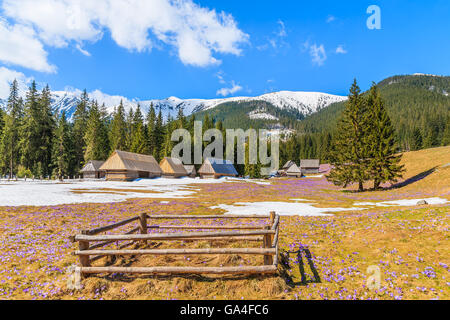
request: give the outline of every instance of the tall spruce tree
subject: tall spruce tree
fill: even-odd
[[[109,155],[109,146],[110,146],[106,121],[104,113],[99,109],[97,101],[93,101],[90,108],[89,117],[87,124],[86,132],[84,138],[86,142],[86,146],[84,154],[84,161],[87,162],[91,160],[106,160]]]
[[[24,109],[24,120],[21,129],[20,150],[21,148],[21,164],[27,168],[33,170],[33,174],[38,175],[42,175],[41,168],[36,173],[36,168],[38,161],[38,151],[40,143],[40,139],[38,127],[39,123],[39,108],[38,101],[39,95],[36,86],[36,82],[33,80],[26,94]]]
[[[75,154],[73,136],[71,132],[70,127],[67,121],[65,111],[63,111],[59,119],[54,133],[53,150],[52,165],[53,163],[53,175],[57,177],[62,180],[64,176],[74,174],[75,160]]]
[[[419,128],[415,128],[413,132],[412,143],[411,149],[414,151],[416,150],[420,150],[422,148],[423,140],[422,136],[421,131]]]
[[[133,119],[133,123],[131,143],[130,151],[135,153],[144,154],[148,154],[146,135],[146,130],[144,126],[143,116],[139,105],[138,103]]]
[[[334,138],[332,149],[330,153],[330,162],[333,167],[327,179],[336,185],[346,187],[352,183],[357,183],[359,192],[364,190],[364,182],[370,179],[370,174],[368,160],[369,155],[367,145],[368,115],[366,102],[355,79],[351,87],[346,107],[339,121],[336,134]]]
[[[445,131],[444,129],[442,140],[442,146],[445,146],[450,145],[450,116],[448,116],[446,122]]]
[[[134,134],[134,128],[135,130],[134,121],[134,112],[132,108],[131,107],[126,117],[126,150],[124,151],[130,151]]]
[[[7,104],[7,113],[0,112],[0,122],[2,125],[0,128],[0,151],[2,166],[4,168],[8,168],[10,177],[12,177],[16,171],[20,160],[20,150],[19,146],[20,136],[20,130],[23,119],[23,102],[19,95],[18,88],[18,83],[15,79],[10,86],[10,93]]]
[[[145,129],[146,129],[147,153],[152,154],[154,150],[155,146],[154,134],[154,130],[156,122],[156,115],[155,110],[153,106],[153,103],[151,103],[147,116]]]
[[[402,176],[403,166],[399,164],[402,155],[397,155],[395,136],[395,132],[388,114],[385,108],[384,103],[379,93],[377,86],[373,84],[369,92],[367,99],[367,103],[369,114],[368,130],[366,134],[366,139],[369,149],[369,168],[374,190],[378,189],[382,183],[389,182],[395,182],[398,178]]]
[[[125,118],[125,112],[122,100],[117,109],[114,113],[113,118],[111,125],[110,138],[111,147],[111,151],[120,150],[127,151],[127,126]]]
[[[87,125],[90,113],[89,110],[89,98],[86,89],[82,93],[80,101],[77,105],[76,109],[73,116],[73,134],[75,153],[76,161],[78,165],[78,169],[81,169],[84,163],[84,156],[86,145],[85,137],[87,128]]]
[[[161,159],[161,155],[165,136],[164,137],[165,131],[164,125],[163,121],[161,108],[160,107],[159,111],[155,124],[152,136],[153,136],[154,146],[153,152],[152,153],[154,157],[158,160],[158,163]]]
[[[55,121],[51,106],[51,94],[49,86],[47,84],[43,89],[38,102],[39,107],[38,124],[38,132],[40,139],[40,143],[38,147],[38,160],[41,164],[42,170],[42,174],[47,175],[51,175],[52,156],[53,136],[56,124]]]

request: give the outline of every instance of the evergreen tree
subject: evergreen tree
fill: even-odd
[[[130,151],[135,153],[144,154],[148,154],[146,135],[142,113],[138,104],[136,111],[134,114],[132,134],[131,147]]]
[[[416,150],[420,150],[422,147],[423,141],[421,132],[419,128],[415,128],[413,132],[413,135],[412,148],[410,148],[414,151]]]
[[[442,142],[442,146],[445,146],[450,145],[450,116],[448,116],[447,119],[445,129],[443,133]]]
[[[90,160],[106,160],[109,155],[109,146],[110,146],[107,127],[106,123],[105,114],[100,110],[96,101],[93,101],[91,105],[86,131],[84,138],[86,142],[86,147],[84,157],[85,162],[88,162]]]
[[[360,89],[355,79],[351,87],[349,97],[344,111],[339,123],[333,145],[333,149],[330,155],[330,161],[333,167],[327,179],[336,185],[345,187],[354,182],[358,183],[358,190],[362,192],[364,188],[363,183],[370,178],[367,161],[368,155],[368,150],[366,146],[367,140],[365,133],[368,128],[367,110],[366,101],[360,93]]]
[[[75,152],[75,158],[78,165],[78,169],[80,169],[84,163],[84,156],[86,145],[85,137],[86,133],[87,125],[90,113],[89,110],[89,98],[86,90],[84,90],[81,96],[80,102],[78,103],[75,111],[73,117],[73,136]]]
[[[20,150],[18,142],[20,139],[20,129],[23,119],[23,101],[19,96],[18,87],[18,83],[15,79],[11,84],[10,93],[7,104],[7,113],[0,112],[0,136],[0,143],[1,167],[8,168],[10,177],[12,177],[16,171],[20,161]]]
[[[385,108],[384,103],[380,96],[376,85],[374,83],[369,92],[367,99],[367,104],[369,112],[369,118],[367,136],[366,140],[369,147],[369,168],[372,179],[374,183],[373,188],[378,189],[381,184],[387,182],[395,182],[398,178],[402,176],[403,166],[399,165],[402,156],[396,155],[396,150],[395,133],[391,121]]]
[[[111,127],[110,135],[111,151],[120,150],[127,151],[127,125],[125,119],[125,112],[122,100],[117,109],[114,113],[112,122]]]
[[[154,146],[153,153],[152,151],[153,156],[157,159],[158,163],[161,159],[162,150],[165,136],[164,135],[165,133],[163,121],[161,108],[160,108],[155,124],[152,136],[153,136]]]
[[[187,128],[188,124],[185,117],[183,112],[183,108],[182,107],[178,107],[177,120],[177,128]]]
[[[135,126],[134,125],[134,112],[132,108],[131,107],[126,118],[126,150],[123,151],[130,151],[132,142],[133,139]]]
[[[40,162],[42,166],[42,174],[47,175],[51,175],[52,156],[53,136],[55,128],[55,119],[51,107],[51,93],[48,85],[43,89],[39,98],[38,131],[39,138],[38,155],[38,162]]]
[[[147,145],[146,150],[147,148],[147,153],[152,154],[155,148],[155,144],[154,133],[156,122],[156,115],[155,110],[153,106],[153,103],[151,103],[147,116],[146,127],[146,137]]]
[[[64,176],[73,174],[75,165],[75,153],[74,146],[70,129],[69,125],[66,119],[65,111],[63,111],[61,116],[58,121],[57,128],[56,126],[53,144],[53,155],[52,159],[53,165],[53,175],[57,177],[62,180]]]
[[[24,119],[21,131],[20,150],[21,148],[21,164],[27,168],[32,169],[35,175],[42,175],[42,164],[37,168],[39,160],[38,159],[38,151],[40,143],[39,128],[38,130],[39,120],[39,108],[38,101],[39,95],[36,86],[36,82],[33,80],[26,94],[24,109]]]

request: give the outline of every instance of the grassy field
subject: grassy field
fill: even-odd
[[[355,202],[378,201],[440,197],[450,200],[450,146],[403,154],[403,161],[407,170],[404,178],[398,185],[383,191],[368,191],[361,193],[343,191],[327,182],[325,178],[277,179],[268,184],[241,182],[196,185],[196,196],[178,199],[135,199],[120,203],[64,205],[39,207],[0,207],[0,299],[450,299],[450,280],[449,205],[398,207],[368,207],[364,210],[342,212],[320,217],[283,216],[280,225],[280,247],[283,257],[278,276],[188,276],[184,277],[154,276],[130,276],[118,274],[107,276],[91,276],[83,281],[83,290],[67,290],[67,268],[77,262],[76,256],[69,254],[77,248],[67,238],[81,230],[94,228],[145,212],[152,214],[202,214],[223,213],[222,209],[210,209],[218,204],[234,204],[238,202],[287,201],[298,199],[313,200],[318,207],[336,207],[351,208]],[[262,257],[234,256],[167,257],[123,258],[113,261],[98,260],[95,265],[105,264],[142,266],[163,265],[189,265],[193,266],[246,265],[261,263]],[[367,288],[368,266],[377,266],[381,272],[381,286],[377,291]],[[177,247],[208,247],[210,242],[178,243]],[[223,242],[217,242],[215,247],[228,245]],[[285,253],[301,251],[301,260],[296,253]],[[256,242],[247,246],[260,246]]]

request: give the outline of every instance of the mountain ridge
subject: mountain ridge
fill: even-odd
[[[250,97],[246,96],[214,99],[182,99],[172,96],[165,99],[156,99],[144,100],[130,99],[119,96],[112,96],[104,94],[99,91],[95,91],[89,94],[90,99],[96,100],[101,104],[105,103],[108,113],[112,113],[122,100],[127,113],[131,107],[134,109],[139,105],[146,113],[152,104],[156,110],[161,108],[164,118],[170,116],[175,117],[180,107],[182,108],[186,116],[196,113],[211,110],[221,105],[232,102],[242,102],[263,101],[271,104],[278,109],[289,109],[296,110],[306,116],[316,112],[336,102],[346,101],[347,97],[318,92],[290,91],[281,91],[269,93],[254,97]],[[69,91],[52,91],[52,109],[60,114],[65,111],[67,118],[71,119],[80,100],[82,91],[78,90]],[[6,100],[0,100],[0,106],[6,107]]]

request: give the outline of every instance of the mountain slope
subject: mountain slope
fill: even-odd
[[[394,76],[381,81],[378,85],[381,95],[385,102],[387,110],[396,129],[400,145],[405,149],[409,149],[412,137],[412,131],[416,128],[420,129],[424,140],[429,136],[431,140],[439,141],[450,116],[450,77],[416,74],[417,75]],[[295,126],[299,131],[307,133],[324,132],[333,130],[340,115],[345,106],[345,102],[339,102],[331,105],[308,117]]]
[[[166,99],[154,100],[147,100],[139,101],[135,99],[131,100],[120,96],[114,96],[106,95],[98,91],[95,91],[90,94],[90,98],[97,100],[100,104],[104,103],[107,109],[110,114],[122,99],[126,110],[136,107],[138,103],[146,113],[152,104],[158,110],[160,107],[165,118],[170,114],[173,118],[176,116],[178,108],[183,108],[185,115],[189,115],[213,109],[224,104],[238,102],[247,102],[264,101],[281,110],[290,110],[295,113],[299,113],[305,116],[311,114],[320,110],[335,102],[346,100],[346,97],[314,92],[298,92],[284,91],[266,94],[256,97],[237,97],[218,99],[188,99],[184,100],[176,97],[170,97]],[[70,91],[52,91],[52,106],[55,111],[60,113],[64,110],[69,120],[72,117],[80,100],[82,92],[78,90]],[[6,104],[6,101],[0,101],[0,106]],[[272,117],[270,114],[266,117]],[[253,116],[258,117],[258,115]]]

